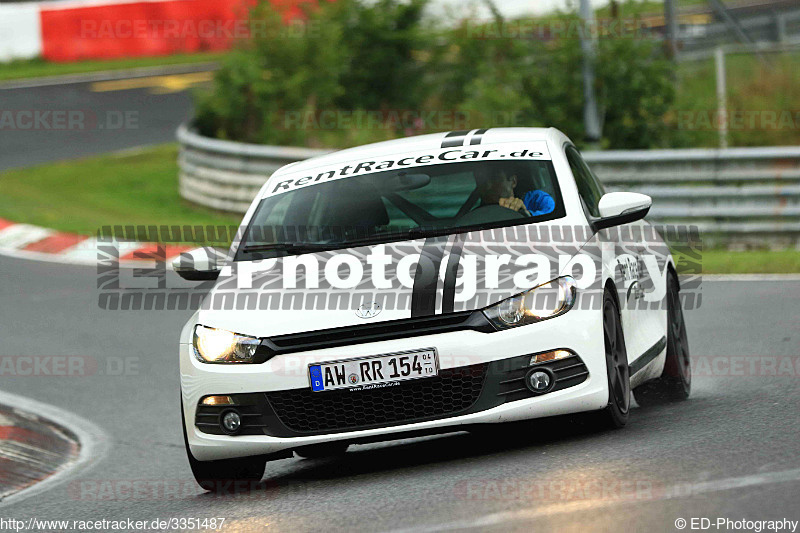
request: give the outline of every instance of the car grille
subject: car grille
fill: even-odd
[[[256,355],[259,363],[280,354],[290,353],[395,339],[406,339],[412,337],[468,330],[490,333],[496,330],[481,311],[467,311],[445,315],[439,315],[419,317],[328,329],[262,338]]]
[[[267,398],[279,420],[289,429],[299,433],[335,432],[416,422],[454,415],[467,410],[476,402],[481,394],[487,370],[487,363],[463,367],[441,370],[437,377],[402,382],[397,386],[366,390],[340,390],[316,393],[307,388],[266,393]]]

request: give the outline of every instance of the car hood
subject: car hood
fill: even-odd
[[[482,309],[529,288],[558,277],[587,240],[586,233],[576,234],[571,238],[560,238],[556,245],[551,238],[532,239],[529,234],[519,235],[519,227],[474,232],[254,261],[235,261],[226,266],[216,284],[206,297],[197,317],[197,323],[257,337],[265,337],[352,326]]]

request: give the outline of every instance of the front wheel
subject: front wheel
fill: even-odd
[[[611,292],[606,291],[603,302],[603,327],[609,398],[607,407],[602,411],[606,426],[613,428],[620,428],[625,426],[628,420],[630,407],[630,382],[628,361],[623,330],[620,317],[619,308]]]
[[[254,485],[260,481],[264,474],[267,460],[262,456],[258,456],[212,461],[198,461],[192,454],[189,446],[183,409],[181,404],[182,423],[185,448],[192,472],[198,484],[206,491],[217,492],[230,489],[233,484],[236,489],[242,481]]]
[[[691,391],[691,372],[689,346],[684,317],[680,300],[677,280],[674,274],[670,273],[667,280],[667,347],[665,365],[661,376],[643,384],[634,390],[634,396],[638,404],[644,407],[688,399]]]

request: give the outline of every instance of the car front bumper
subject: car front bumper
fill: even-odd
[[[490,333],[468,330],[341,346],[298,353],[280,354],[263,364],[241,365],[206,364],[196,360],[191,344],[180,344],[181,389],[187,437],[192,455],[201,461],[286,452],[299,447],[335,441],[391,440],[413,433],[460,431],[471,425],[506,422],[601,409],[607,404],[608,397],[601,313],[574,309],[562,316],[531,325]],[[264,399],[259,401],[274,415],[269,398],[271,394],[294,392],[312,399],[337,392],[310,393],[308,364],[426,348],[436,348],[441,374],[462,369],[484,367],[488,370],[478,400],[469,407],[452,414],[382,424],[315,431],[305,431],[280,422],[280,417],[266,416],[260,430],[238,435],[213,434],[195,425],[199,401],[207,395],[246,395]],[[505,385],[498,384],[525,373],[520,368],[530,355],[556,349],[568,349],[579,356],[561,361],[581,361],[585,366],[569,373],[584,372],[580,379],[574,378],[563,388],[539,395],[523,392],[508,395],[510,390],[518,390],[521,381]],[[437,378],[425,378],[401,383],[401,387]]]

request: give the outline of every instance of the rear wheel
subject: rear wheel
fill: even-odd
[[[684,317],[680,301],[677,281],[674,274],[670,273],[667,280],[667,303],[668,307],[667,328],[667,349],[665,365],[661,376],[643,384],[634,390],[634,397],[640,405],[645,406],[661,404],[688,399],[691,391],[691,376],[690,355]]]
[[[188,443],[185,420],[183,413],[183,406],[181,405],[182,424],[185,447],[192,472],[198,484],[205,490],[213,492],[224,490],[230,490],[233,483],[237,483],[237,491],[241,482],[247,482],[254,485],[260,481],[264,474],[267,459],[262,456],[258,456],[212,461],[199,461],[193,456]]]
[[[300,457],[310,459],[321,458],[342,455],[348,450],[349,443],[334,442],[332,443],[327,443],[307,446],[299,449],[295,449],[295,453]]]
[[[602,412],[607,426],[614,428],[620,428],[626,425],[629,416],[630,404],[630,384],[627,354],[618,305],[611,292],[606,291],[603,302],[603,322],[605,353],[609,396],[608,405]]]

